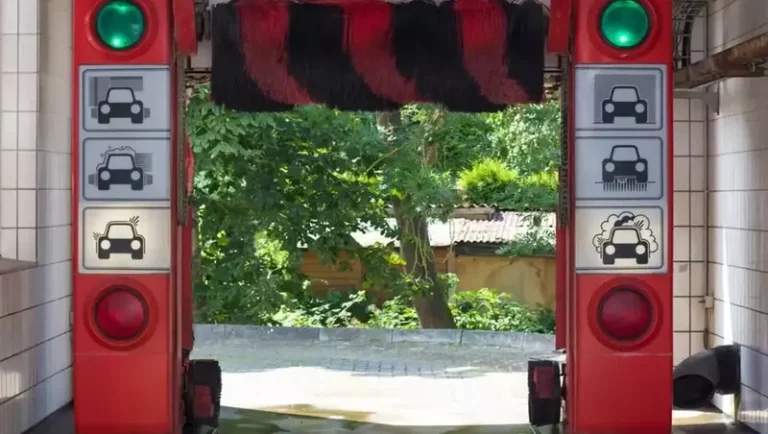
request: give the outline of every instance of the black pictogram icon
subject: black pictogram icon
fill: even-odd
[[[97,255],[99,259],[105,260],[110,259],[112,254],[130,254],[133,260],[143,260],[146,249],[145,238],[137,232],[137,227],[139,223],[139,217],[135,216],[127,221],[111,221],[107,223],[105,230],[103,234],[97,232],[93,234],[96,244]]]
[[[630,212],[623,212],[617,215],[611,215],[601,225],[601,233],[596,235],[593,239],[593,245],[600,256],[604,265],[614,265],[617,260],[632,260],[637,264],[643,265],[648,264],[652,253],[658,251],[658,244],[655,237],[650,228],[650,220],[644,215],[636,215]]]
[[[112,119],[121,118],[125,118],[130,119],[132,124],[142,124],[146,118],[149,118],[150,114],[149,108],[144,108],[144,103],[136,98],[134,91],[131,87],[113,87],[108,89],[106,96],[103,100],[99,101],[97,107],[91,109],[91,116],[96,117],[99,124],[109,124]]]
[[[633,145],[616,145],[611,148],[611,152],[608,158],[603,159],[602,164],[602,181],[604,191],[625,192],[635,192],[646,191],[648,186],[648,161],[640,156],[637,146]]]
[[[634,118],[636,124],[648,124],[648,104],[646,100],[640,98],[639,89],[634,86],[612,86],[610,97],[603,100],[601,109],[602,115],[602,123],[613,124],[616,117],[625,117]]]
[[[138,153],[132,148],[124,145],[123,147],[111,149],[102,154],[103,160],[96,166],[96,173],[93,173],[88,176],[88,183],[92,185],[97,185],[98,190],[110,190],[112,185],[126,185],[130,186],[131,190],[138,191],[143,190],[145,186],[152,184],[152,175],[149,173],[152,169],[152,155],[148,153]]]

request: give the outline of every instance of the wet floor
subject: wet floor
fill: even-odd
[[[526,424],[458,426],[408,426],[380,424],[365,421],[370,417],[370,413],[318,408],[304,405],[298,405],[266,410],[237,409],[228,407],[222,408],[221,434],[340,434],[348,433],[365,434],[555,434],[569,434],[564,430],[544,428],[535,432]],[[676,412],[674,434],[755,434],[747,426],[731,423],[717,413],[709,412]],[[27,434],[76,434],[72,428],[72,408],[68,407],[54,414]]]
[[[201,358],[215,357],[220,360],[224,372],[223,383],[221,434],[347,434],[532,434],[527,422],[527,383],[526,362],[530,356],[543,358],[544,354],[522,354],[506,348],[483,348],[433,344],[392,343],[295,342],[231,340],[224,342],[200,342],[194,356]],[[676,434],[748,433],[743,427],[727,425],[717,413],[678,412]],[[75,434],[71,427],[71,411],[66,410],[59,413],[29,434]]]

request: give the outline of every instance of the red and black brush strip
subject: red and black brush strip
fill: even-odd
[[[498,111],[510,105],[542,101],[543,92],[544,50],[546,23],[542,6],[533,0],[510,4],[504,0],[453,0],[437,4],[424,0],[395,4],[377,0],[234,0],[213,9],[212,95],[216,103],[241,111],[283,111],[299,105],[323,104],[336,109],[377,111],[392,110],[409,103],[420,102],[438,103],[453,111],[480,112]]]

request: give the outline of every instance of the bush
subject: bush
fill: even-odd
[[[532,211],[551,211],[556,209],[558,201],[558,180],[556,172],[542,172],[523,177],[517,171],[507,168],[504,163],[498,160],[486,159],[477,163],[471,168],[461,173],[459,184],[462,190],[466,201],[476,204],[493,204],[503,209],[512,210],[521,212]]]
[[[510,295],[503,293],[497,293],[487,289],[482,289],[478,291],[457,293],[451,301],[451,308],[457,324],[458,328],[470,330],[513,331],[535,333],[554,333],[554,314],[551,310],[542,307],[532,308],[514,301]]]
[[[314,299],[313,305],[292,311],[285,307],[272,318],[279,324],[288,327],[356,327],[402,329],[416,329],[420,327],[418,317],[409,300],[404,296],[396,297],[383,303],[381,307],[376,307],[362,291],[346,295],[335,293],[330,295],[325,301]],[[510,331],[538,333],[554,333],[554,313],[550,310],[542,307],[532,308],[514,301],[508,294],[498,293],[488,289],[484,289],[477,291],[456,293],[451,299],[449,304],[458,328],[469,330]]]
[[[324,327],[328,328],[358,326],[370,319],[369,307],[371,302],[364,290],[350,293],[331,292],[325,298],[307,297],[299,303],[294,302],[293,306],[285,305],[271,318],[277,323],[286,327]]]
[[[411,329],[416,329],[420,328],[419,320],[416,312],[412,305],[403,295],[384,302],[381,308],[373,307],[371,310],[371,318],[364,326],[371,328]]]
[[[521,257],[551,256],[555,255],[554,230],[533,230],[522,235],[511,243],[504,246],[497,250],[497,254],[512,258]]]
[[[496,253],[503,256],[512,257],[554,256],[556,251],[555,236],[555,232],[553,228],[543,226],[543,221],[547,216],[540,213],[531,213],[522,218],[527,220],[530,225],[529,229],[510,243],[500,248]]]
[[[459,184],[462,189],[465,196],[471,203],[480,204],[493,204],[497,203],[499,199],[505,197],[508,188],[515,180],[515,174],[500,161],[491,159],[487,159],[479,162],[460,174]]]

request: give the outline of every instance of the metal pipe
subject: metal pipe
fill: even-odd
[[[708,84],[723,78],[738,77],[761,77],[766,75],[763,69],[754,64],[768,57],[768,31],[755,37],[696,62],[684,68],[674,72],[675,89],[690,89]]]

